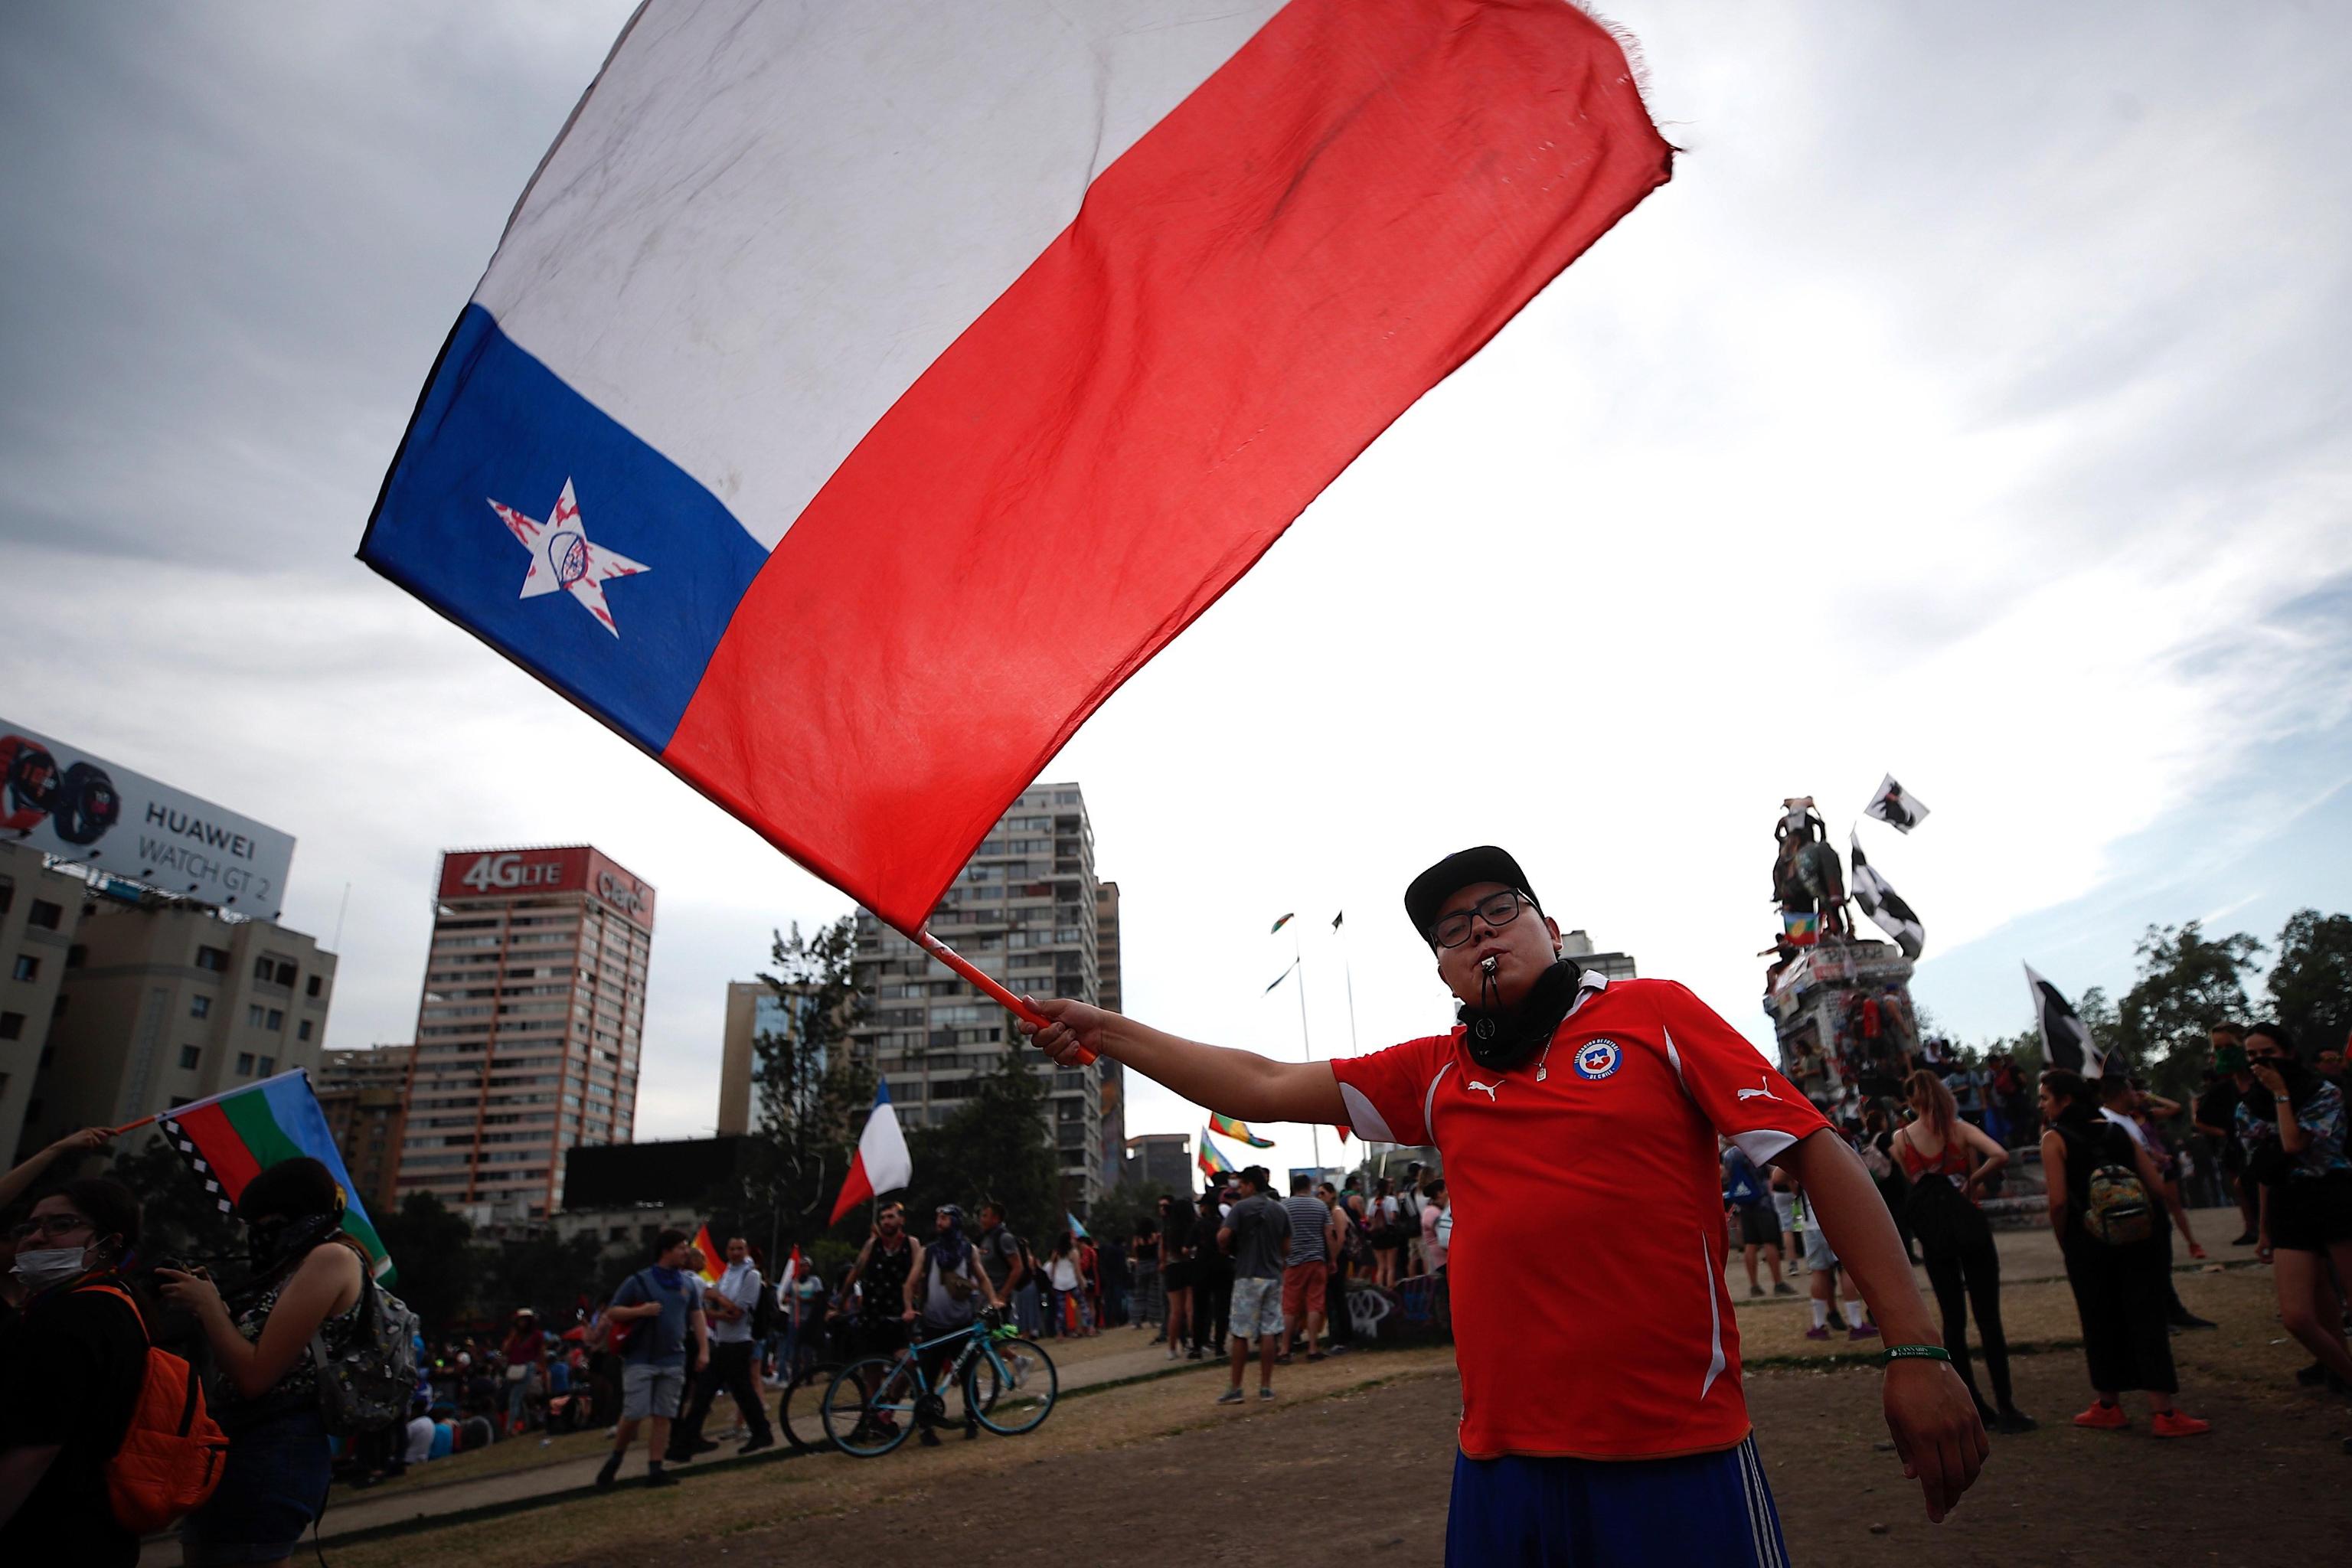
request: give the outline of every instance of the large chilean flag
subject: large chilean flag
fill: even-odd
[[[549,151],[432,373],[361,546],[363,560],[555,687],[896,927],[916,930],[990,826],[1092,710],[1233,584],[1362,448],[1669,174],[1670,159],[1610,32],[1562,0],[647,0]]]

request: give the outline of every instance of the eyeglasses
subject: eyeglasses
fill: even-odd
[[[1431,937],[1439,948],[1449,949],[1464,945],[1470,938],[1474,915],[1492,929],[1498,929],[1517,920],[1522,907],[1533,901],[1518,891],[1507,890],[1491,896],[1469,910],[1457,911],[1443,916],[1432,929]]]
[[[37,1234],[46,1234],[54,1237],[65,1236],[75,1230],[92,1226],[92,1222],[83,1216],[63,1214],[35,1216],[14,1226],[11,1233],[14,1239],[21,1241]]]

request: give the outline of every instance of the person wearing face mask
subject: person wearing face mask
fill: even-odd
[[[121,1294],[118,1273],[139,1237],[142,1212],[136,1196],[120,1183],[97,1178],[76,1181],[38,1201],[15,1232],[14,1280],[26,1291],[21,1321],[11,1330],[0,1363],[0,1563],[71,1563],[102,1568],[138,1562],[139,1538],[115,1520],[108,1500],[104,1468],[121,1441],[144,1379],[148,1338],[138,1312]]]
[[[24,1222],[25,1215],[17,1209],[17,1200],[58,1161],[96,1151],[115,1135],[110,1128],[89,1128],[61,1138],[0,1176],[0,1215],[7,1215],[8,1232],[0,1235],[0,1332],[13,1324],[28,1293],[12,1271],[15,1227]]]
[[[1862,1163],[1814,1107],[1738,1033],[1682,985],[1657,980],[1611,980],[1562,956],[1562,938],[1514,857],[1491,845],[1451,855],[1411,881],[1404,909],[1458,1009],[1453,1030],[1339,1061],[1288,1062],[1183,1039],[1075,999],[1044,1001],[1022,1028],[1061,1065],[1106,1057],[1214,1111],[1244,1120],[1342,1123],[1367,1140],[1438,1147],[1457,1222],[1447,1259],[1463,1399],[1445,1552],[1449,1564],[1780,1562],[1786,1555],[1741,1392],[1738,1328],[1724,1280],[1726,1237],[1713,1139],[1720,1131],[1759,1163],[1789,1168],[1885,1334],[1884,1411],[1905,1471],[1921,1483],[1929,1517],[1939,1521],[1976,1478],[1990,1450],[1972,1402],[1922,1302],[1891,1217]],[[1531,1245],[1528,1215],[1545,1228]]]
[[[163,1267],[152,1271],[166,1301],[192,1311],[215,1357],[218,1392],[212,1407],[231,1442],[219,1489],[182,1526],[183,1562],[190,1568],[286,1563],[305,1530],[322,1510],[330,1480],[330,1452],[311,1342],[319,1337],[332,1358],[352,1343],[360,1327],[366,1265],[363,1252],[341,1226],[344,1197],[336,1180],[320,1160],[298,1158],[266,1167],[247,1182],[236,1205],[250,1245],[255,1274],[227,1300],[208,1278]]]
[[[2236,1130],[2247,1152],[2247,1174],[2260,1183],[2258,1255],[2272,1263],[2282,1324],[2342,1386],[2352,1387],[2352,1359],[2342,1328],[2342,1305],[2328,1274],[2331,1260],[2339,1278],[2352,1279],[2352,1152],[2347,1151],[2347,1111],[2340,1090],[2298,1060],[2286,1028],[2266,1022],[2246,1031],[2245,1051],[2255,1087],[2246,1092],[2235,1110]]]

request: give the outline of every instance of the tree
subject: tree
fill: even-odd
[[[594,1300],[605,1271],[598,1241],[593,1235],[576,1235],[568,1240],[559,1239],[551,1230],[540,1230],[521,1238],[477,1245],[474,1263],[478,1271],[483,1306],[488,1315],[500,1318],[521,1307],[532,1308],[542,1324],[556,1331],[578,1320],[581,1298]]]
[[[463,1318],[476,1281],[478,1263],[471,1243],[472,1226],[428,1191],[408,1194],[397,1212],[376,1216],[376,1229],[399,1272],[398,1294],[418,1314],[428,1338],[445,1336]]]
[[[855,921],[845,916],[807,936],[795,921],[788,934],[775,932],[772,946],[772,971],[761,975],[793,1022],[789,1031],[761,1031],[753,1041],[757,1121],[751,1155],[742,1174],[709,1196],[705,1206],[767,1251],[787,1253],[795,1241],[805,1246],[823,1231],[874,1092],[874,1073],[851,1050],[851,1032],[863,1016],[865,1003],[854,984]]]
[[[2136,1068],[2147,1074],[2159,1093],[2180,1100],[2194,1093],[2208,1058],[2210,1028],[2228,1019],[2242,1018],[2249,1007],[2242,978],[2263,946],[2258,940],[2243,932],[2210,940],[2201,931],[2200,922],[2191,921],[2178,928],[2149,925],[2138,944],[2139,975],[2118,1006],[2116,1040]]]
[[[972,1080],[975,1091],[938,1128],[918,1129],[908,1140],[915,1174],[906,1200],[919,1237],[929,1233],[929,1216],[939,1205],[953,1203],[973,1215],[982,1202],[1002,1203],[1013,1230],[1036,1243],[1066,1227],[1058,1163],[1046,1120],[1049,1088],[1045,1077],[1032,1068],[1022,1044],[1008,1044],[991,1074]]]
[[[2352,1029],[2352,916],[2341,913],[2322,917],[2315,909],[2295,910],[2278,937],[2279,956],[2265,983],[2276,1019],[2292,1032],[2305,1055],[2326,1047],[2343,1048]]]

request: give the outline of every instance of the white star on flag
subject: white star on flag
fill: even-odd
[[[601,586],[607,580],[649,571],[647,566],[593,543],[587,538],[571,479],[567,478],[551,516],[543,523],[494,500],[488,501],[511,532],[531,553],[532,561],[519,596],[525,599],[564,589],[617,638],[618,630]]]

